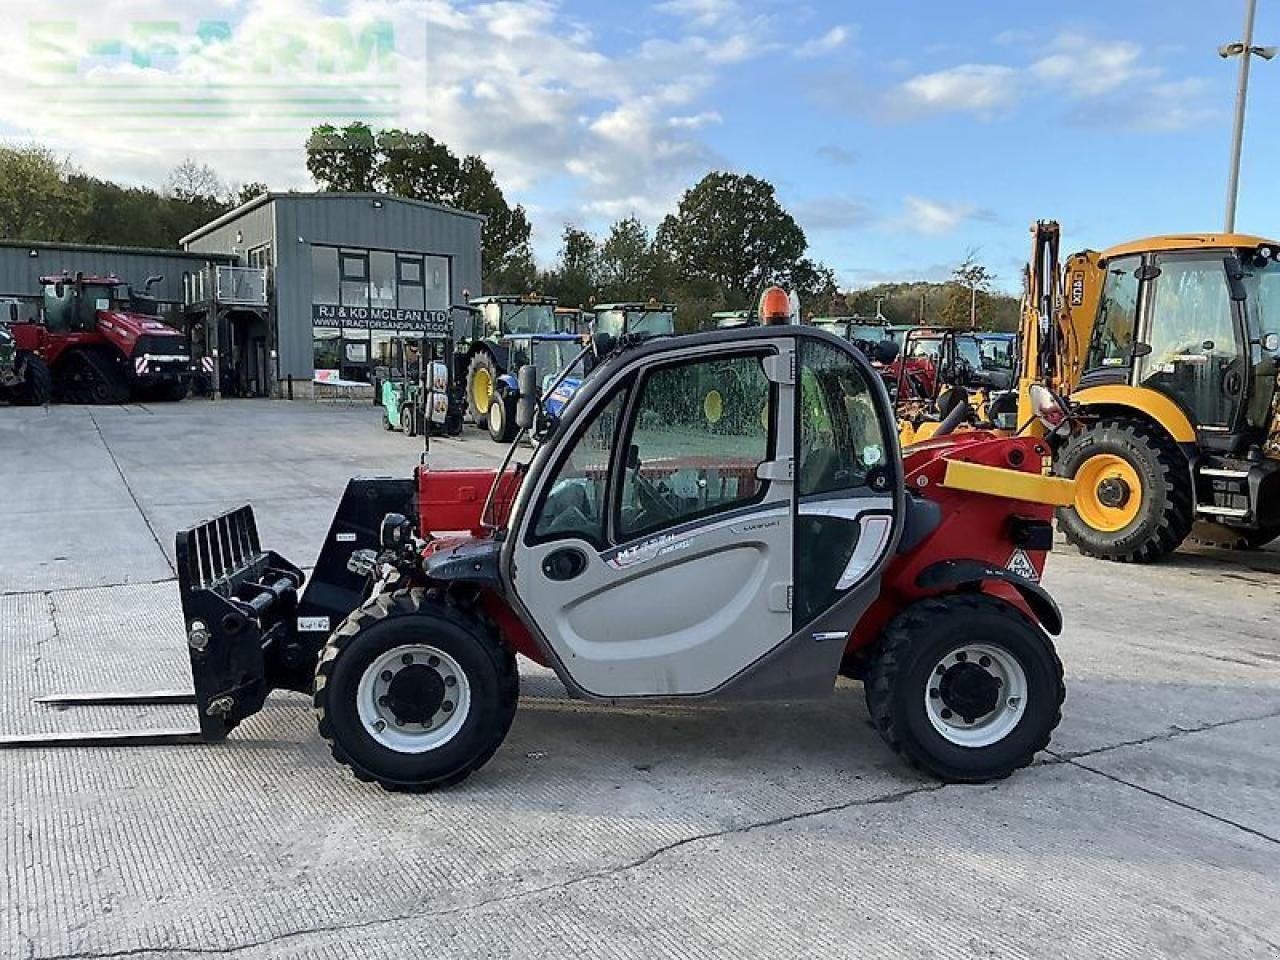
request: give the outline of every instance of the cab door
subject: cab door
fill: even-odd
[[[1202,433],[1230,433],[1238,424],[1247,390],[1247,358],[1243,346],[1241,310],[1231,297],[1222,251],[1212,254],[1168,254],[1156,256],[1143,295],[1144,355],[1137,359],[1135,370],[1136,384],[1161,391],[1179,404]]]
[[[511,576],[516,596],[530,613],[566,675],[582,691],[595,696],[693,695],[711,692],[781,644],[792,632],[792,590],[795,426],[794,339],[782,336],[662,352],[619,371],[588,399],[576,432],[559,443],[520,517]]]

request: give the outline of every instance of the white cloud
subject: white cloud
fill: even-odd
[[[996,219],[994,213],[989,210],[964,202],[934,200],[916,196],[906,196],[904,200],[904,210],[899,222],[900,226],[927,235],[942,235],[952,232],[963,224],[972,221],[991,222]]]
[[[94,174],[131,183],[157,184],[188,154],[210,163],[228,181],[262,180],[277,188],[307,188],[303,144],[313,124],[366,119],[372,126],[427,130],[461,153],[484,156],[513,202],[556,196],[554,209],[603,218],[617,211],[655,218],[668,211],[681,191],[718,160],[700,137],[723,118],[704,101],[721,71],[777,49],[776,40],[732,0],[670,0],[663,9],[710,28],[704,35],[677,30],[673,40],[650,40],[613,55],[603,53],[588,30],[553,0],[216,0],[207,19],[226,18],[226,36],[219,40],[197,33],[199,19],[182,20],[178,35],[135,53],[135,25],[175,20],[172,0],[123,0],[110,6],[70,0],[59,7],[70,35],[56,39],[55,53],[76,70],[61,95],[39,85],[59,79],[40,63],[23,21],[0,35],[0,128],[52,145]],[[362,63],[361,29],[390,29],[395,51],[384,62]],[[125,83],[157,105],[128,105],[108,85]],[[91,56],[92,42],[122,40],[121,56]],[[560,224],[539,223],[535,212],[536,237],[558,235]]]
[[[1039,48],[1048,52],[1022,66],[988,63],[969,63],[914,76],[892,90],[886,99],[887,111],[896,114],[939,112],[970,113],[984,120],[1004,116],[1033,94],[1054,97],[1068,102],[1067,121],[1083,125],[1112,125],[1121,130],[1173,131],[1202,123],[1216,115],[1204,83],[1196,78],[1177,79],[1138,43],[1122,40],[1101,40],[1068,31],[1057,36]],[[1027,47],[1028,36],[1021,31],[1007,31],[994,37],[995,44],[1012,47]]]
[[[696,130],[711,125],[720,125],[723,121],[722,115],[716,111],[705,111],[697,114],[668,117],[667,126],[679,129]]]
[[[1030,70],[1032,76],[1065,89],[1069,95],[1084,98],[1099,96],[1138,82],[1150,81],[1160,75],[1160,69],[1142,63],[1143,50],[1138,44],[1125,41],[1094,41],[1079,35],[1068,34],[1059,37],[1052,45],[1053,53],[1032,63]]]
[[[963,64],[944,70],[915,76],[905,82],[899,90],[901,100],[906,106],[924,110],[973,112],[982,115],[989,115],[1009,109],[1018,99],[1018,71],[1008,66],[989,64]]]
[[[852,35],[852,31],[846,27],[841,25],[833,27],[821,36],[799,46],[795,52],[796,56],[803,59],[817,58],[832,53],[845,45]]]
[[[713,27],[728,22],[741,16],[742,10],[737,0],[665,0],[655,6],[658,11],[683,19],[699,27]]]

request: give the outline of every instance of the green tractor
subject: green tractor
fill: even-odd
[[[411,437],[430,431],[454,437],[461,433],[463,425],[462,400],[451,382],[449,360],[436,357],[435,341],[424,338],[396,337],[391,340],[392,363],[385,377],[379,380],[378,397],[383,414],[383,425],[386,430],[398,430]]]
[[[36,324],[19,322],[19,304],[11,300],[0,303],[0,358],[0,399],[16,405],[47,405],[52,397],[52,378],[49,368],[41,356],[41,350],[47,337],[43,327]]]
[[[594,328],[595,333],[605,333],[615,338],[630,337],[641,338],[674,334],[676,304],[667,302],[660,302],[652,298],[646,302],[630,302],[599,304],[592,308],[595,315]]]
[[[486,427],[489,408],[499,377],[511,370],[507,337],[515,335],[552,334],[562,331],[565,320],[556,317],[557,299],[534,294],[484,296],[471,300],[469,327],[457,341],[455,353],[455,372],[459,380],[465,384],[465,399],[467,415],[477,426]]]

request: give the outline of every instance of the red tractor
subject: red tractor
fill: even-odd
[[[420,465],[412,478],[350,480],[307,586],[299,568],[260,546],[251,506],[245,506],[177,536],[179,582],[200,732],[61,736],[57,743],[221,739],[279,688],[313,696],[321,736],[357,778],[412,792],[456,783],[485,764],[502,744],[518,704],[517,654],[552,668],[573,697],[610,702],[796,699],[830,695],[840,674],[862,680],[871,721],[888,745],[915,766],[947,781],[976,782],[1007,776],[1047,746],[1064,700],[1063,670],[1049,635],[1061,631],[1060,611],[1038,581],[1052,542],[1051,511],[1071,483],[1042,473],[1049,449],[1044,439],[967,431],[899,451],[893,410],[881,379],[854,345],[807,325],[746,327],[659,338],[617,352],[594,336],[599,366],[557,417],[538,400],[538,371],[522,367],[517,439],[498,471],[436,471]],[[525,431],[538,441],[530,463],[507,469]],[[731,375],[736,385],[733,404],[723,403],[719,386]]]
[[[66,273],[41,278],[44,320],[47,336],[43,356],[53,375],[55,398],[65,403],[116,404],[136,400],[179,401],[187,395],[190,379],[190,349],[185,335],[145,312],[148,298],[133,295],[128,284],[115,276],[90,276]],[[146,289],[161,278],[149,278]]]

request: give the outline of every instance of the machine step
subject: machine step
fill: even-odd
[[[1249,516],[1251,511],[1246,508],[1236,508],[1208,505],[1201,505],[1196,508],[1196,513],[1206,515],[1241,519]]]

